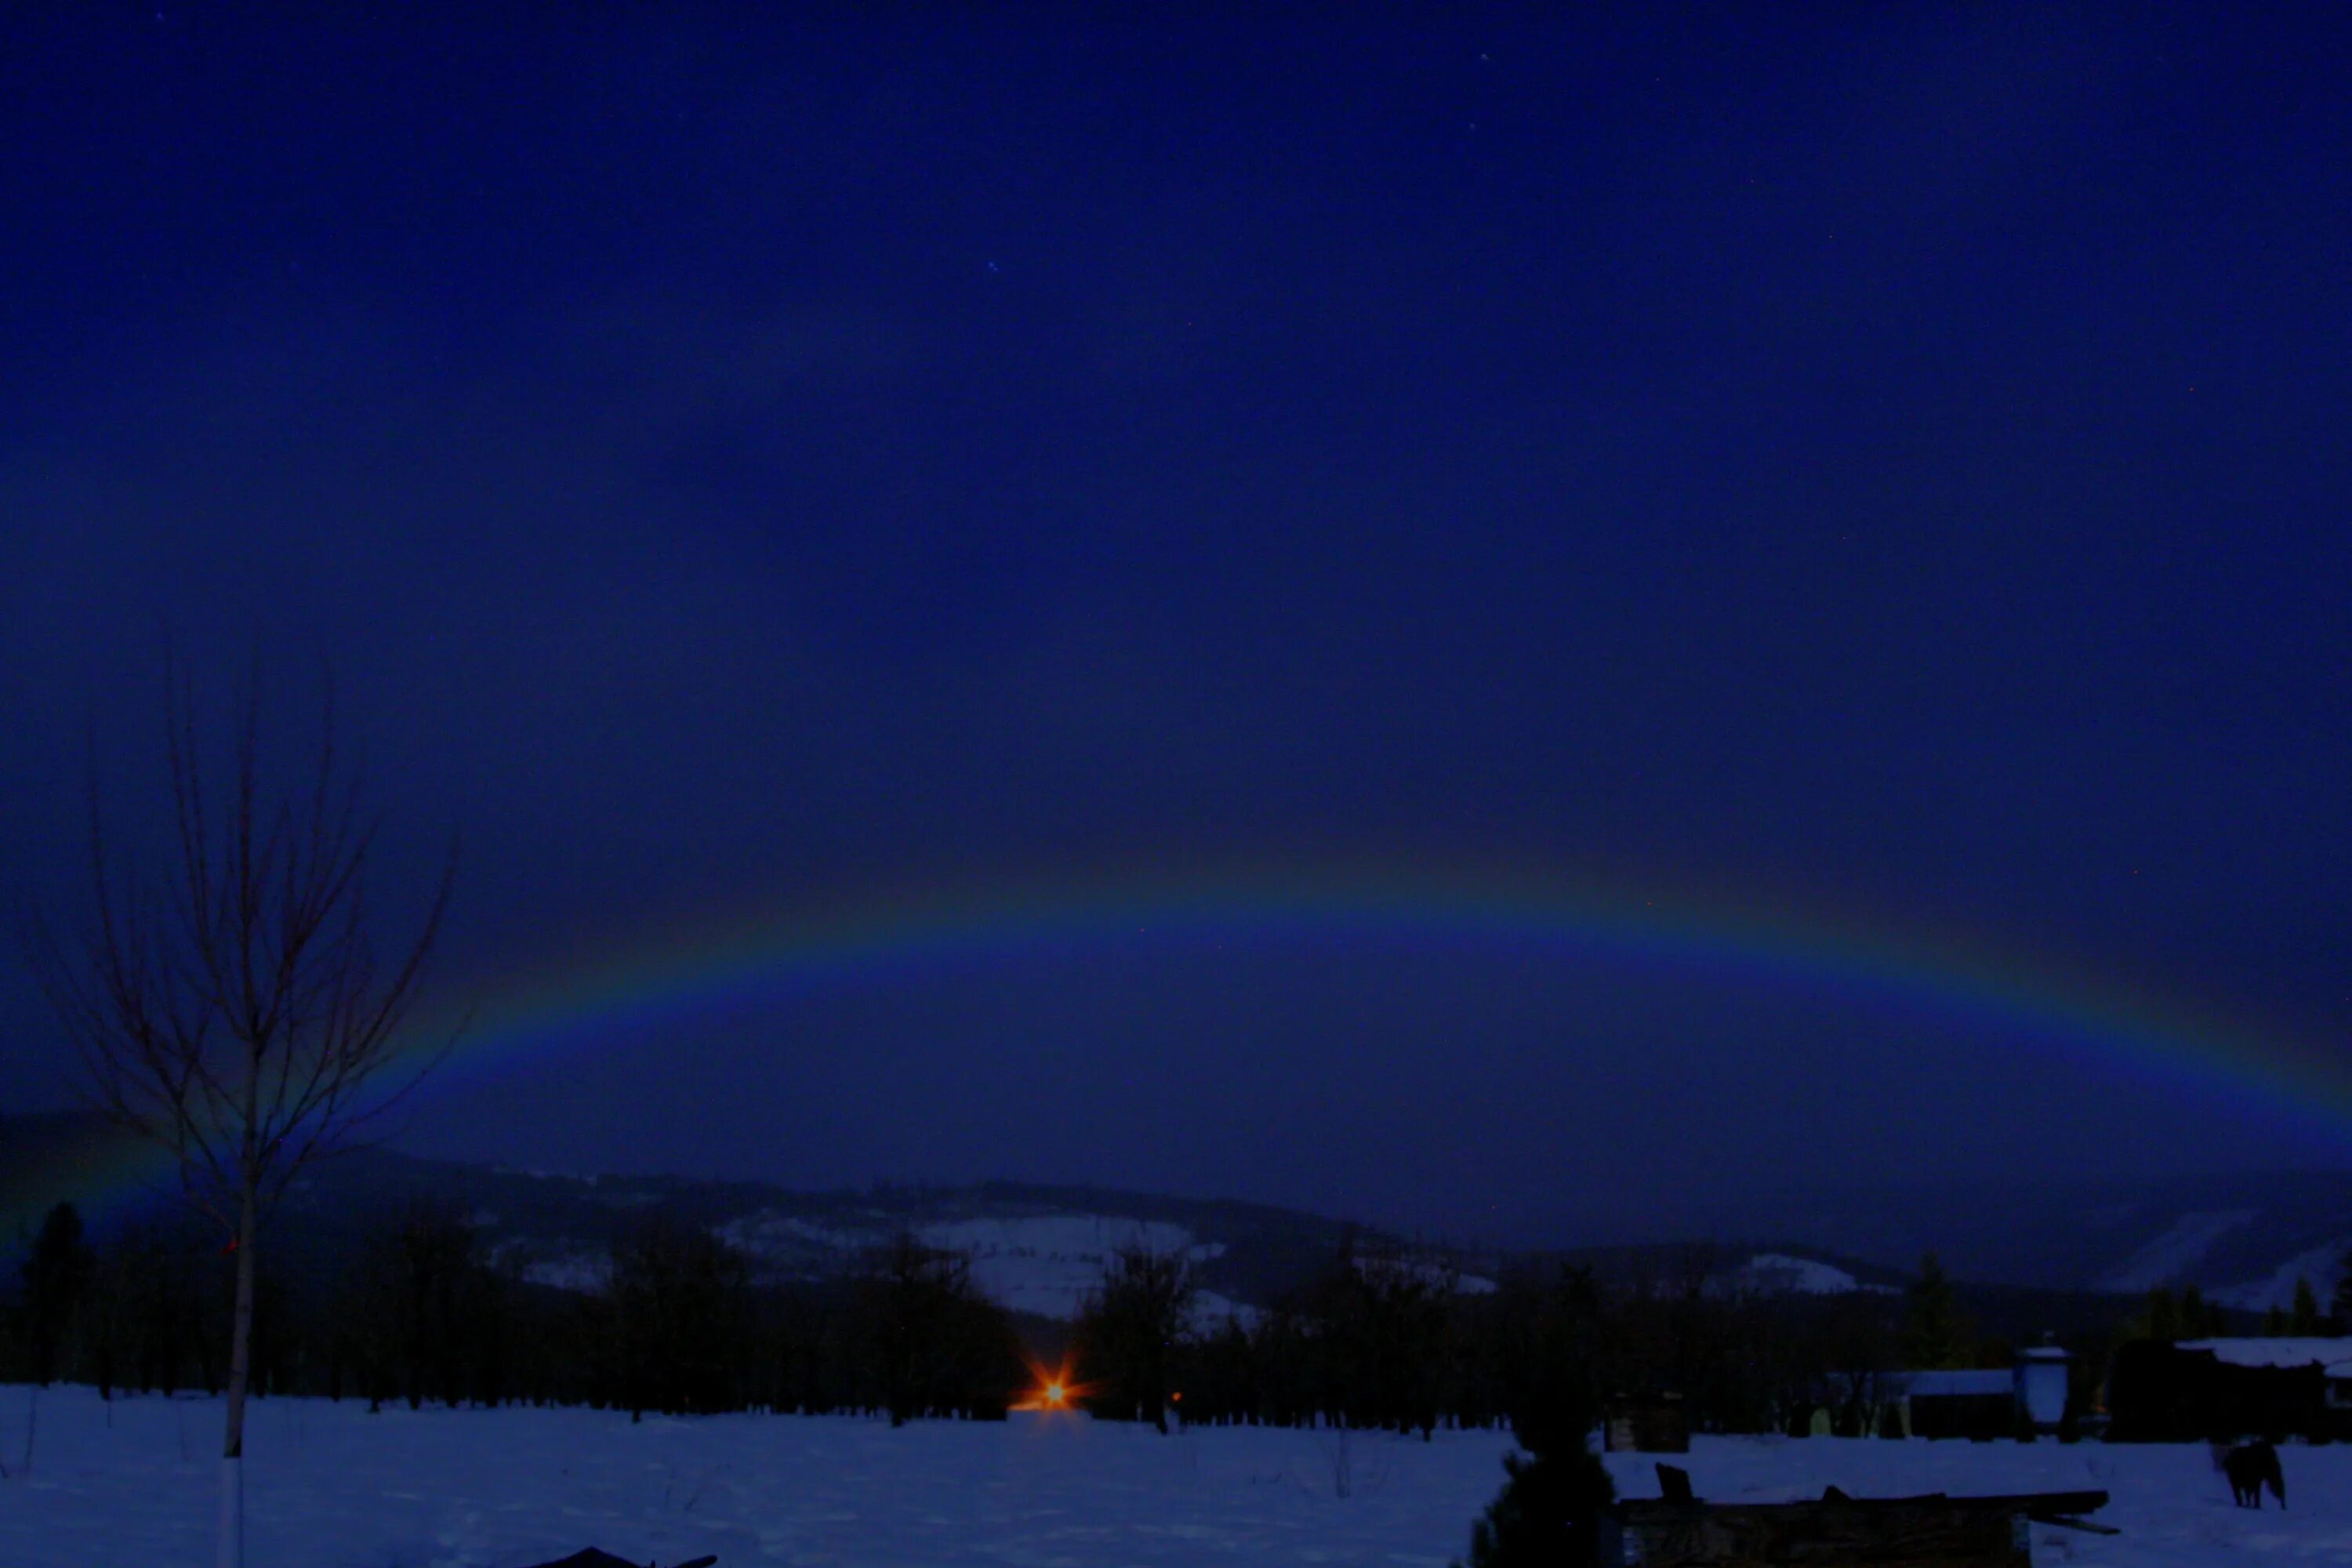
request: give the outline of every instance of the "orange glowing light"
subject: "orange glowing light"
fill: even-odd
[[[1071,1363],[1066,1359],[1058,1367],[1048,1367],[1033,1361],[1029,1365],[1034,1380],[1029,1392],[1013,1409],[1031,1412],[1075,1412],[1089,1392],[1074,1375]]]

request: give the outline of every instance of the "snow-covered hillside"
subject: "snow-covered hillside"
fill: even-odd
[[[924,1245],[961,1254],[970,1260],[974,1284],[1010,1310],[1064,1321],[1075,1320],[1118,1251],[1134,1247],[1187,1258],[1196,1268],[1226,1256],[1227,1246],[1173,1222],[1104,1214],[1066,1213],[975,1215],[922,1220],[904,1226]],[[772,1277],[842,1276],[896,1235],[899,1224],[877,1216],[868,1222],[823,1223],[764,1209],[719,1226],[721,1237],[744,1250]],[[1192,1313],[1194,1327],[1206,1332],[1234,1318],[1249,1326],[1258,1307],[1212,1289],[1197,1288]],[[1451,1278],[1455,1289],[1467,1295],[1491,1292],[1496,1286],[1489,1278],[1453,1273],[1431,1255],[1406,1253],[1381,1259],[1381,1267],[1404,1267],[1430,1279]]]
[[[2103,1289],[2119,1293],[2138,1293],[2195,1277],[2220,1240],[2259,1218],[2259,1211],[2250,1209],[2192,1212],[2180,1216],[2168,1229],[2138,1248],[2126,1261],[2099,1282]]]
[[[1677,1237],[1750,1238],[1769,1249],[1822,1255],[1908,1277],[1932,1251],[1953,1279],[1980,1286],[2138,1295],[2154,1286],[2198,1285],[2208,1298],[2250,1306],[2279,1292],[2254,1289],[2285,1272],[2284,1294],[2305,1271],[2325,1297],[2326,1284],[2309,1260],[2331,1247],[2340,1254],[2352,1212],[2352,1171],[2210,1173],[2076,1183],[2032,1179],[1945,1183],[1905,1178],[1831,1187],[1759,1186],[1748,1194],[1689,1204],[1641,1220],[1641,1235],[1616,1234],[1632,1222],[1610,1211],[1606,1193],[1595,1193],[1567,1227],[1590,1243],[1647,1242]]]
[[[1561,1217],[1552,1236],[1518,1238],[1541,1251],[1517,1256],[1486,1246],[1465,1264],[1464,1289],[1538,1256],[1583,1258],[1610,1274],[1614,1254],[1636,1255],[1634,1271],[1654,1278],[1678,1238],[1715,1237],[1730,1258],[1743,1237],[1758,1253],[1800,1259],[1790,1289],[1841,1291],[1847,1273],[1867,1287],[1909,1277],[1931,1251],[1952,1278],[1973,1286],[2138,1294],[2153,1284],[2199,1284],[2208,1299],[2252,1310],[2291,1301],[2296,1281],[2308,1277],[2324,1304],[2338,1274],[2352,1208],[2352,1171],[2117,1181],[2062,1187],[2044,1182],[1927,1185],[1886,1182],[1822,1190],[1769,1188],[1660,1214],[1632,1211],[1596,1193],[1596,1209]],[[331,1287],[381,1228],[417,1204],[471,1215],[483,1245],[538,1282],[592,1289],[614,1238],[651,1217],[713,1226],[752,1251],[766,1281],[838,1279],[857,1264],[867,1238],[968,1220],[1109,1220],[1171,1227],[1226,1249],[1202,1266],[1202,1285],[1230,1301],[1265,1303],[1328,1263],[1350,1234],[1378,1247],[1401,1239],[1347,1220],[1242,1202],[1009,1183],[804,1192],[765,1183],[642,1175],[574,1175],[457,1163],[368,1148],[319,1167],[289,1194],[282,1227],[297,1249],[277,1253],[279,1265]],[[41,1205],[106,1196],[58,1185],[40,1151],[100,1136],[83,1118],[0,1118],[0,1193],[32,1180]],[[1003,1293],[1063,1304],[1072,1293],[1045,1265],[1069,1249],[1013,1240],[999,1253],[1033,1253],[994,1284]],[[2043,1303],[2021,1304],[2018,1331],[2116,1317],[2129,1309]],[[0,1228],[0,1272],[12,1268],[16,1229]],[[129,1211],[100,1202],[94,1224]]]
[[[1892,1288],[1883,1285],[1864,1285],[1852,1272],[1818,1259],[1780,1253],[1757,1253],[1732,1275],[1731,1283],[1737,1289],[1770,1294],[1835,1295],[1862,1290],[1885,1292]]]
[[[2256,1311],[2291,1308],[2300,1283],[2309,1283],[2322,1310],[2327,1307],[2344,1270],[2344,1259],[2352,1250],[2352,1238],[2336,1237],[2289,1258],[2265,1277],[2215,1289],[2208,1294],[2223,1304]]]
[[[1181,1225],[1113,1215],[1064,1214],[934,1219],[906,1226],[924,1245],[967,1257],[975,1286],[1008,1309],[1061,1321],[1076,1319],[1087,1295],[1099,1286],[1110,1259],[1124,1248],[1138,1247],[1201,1263],[1223,1255],[1223,1244],[1198,1239]],[[720,1236],[773,1270],[842,1275],[890,1239],[898,1227],[885,1225],[823,1225],[763,1210],[719,1227]],[[1237,1305],[1212,1292],[1202,1292],[1197,1311],[1219,1324]]]
[[[1359,1274],[1374,1279],[1383,1276],[1412,1282],[1424,1289],[1449,1289],[1457,1296],[1492,1295],[1499,1289],[1496,1281],[1485,1276],[1464,1272],[1444,1258],[1422,1253],[1385,1251],[1372,1254],[1359,1254],[1354,1260]]]
[[[740,1415],[677,1420],[579,1409],[387,1410],[371,1417],[361,1402],[268,1399],[255,1405],[248,1442],[247,1504],[251,1568],[515,1568],[596,1545],[635,1563],[716,1553],[721,1568],[772,1563],[855,1563],[868,1568],[1022,1563],[1438,1568],[1465,1552],[1471,1521],[1498,1489],[1507,1437],[1441,1432],[1434,1440],[1261,1428],[1198,1430],[1171,1436],[1065,1415],[1020,1415],[1006,1423],[915,1423],[900,1430],[858,1419]],[[2112,1538],[2035,1527],[2034,1562],[2105,1568],[2193,1568],[2352,1562],[2352,1446],[2281,1450],[2293,1511],[2236,1510],[2202,1446],[2032,1445],[1700,1437],[1682,1459],[1702,1498],[1769,1500],[1814,1497],[1832,1482],[1859,1496],[2104,1489]],[[207,1562],[220,1412],[215,1401],[129,1397],[106,1407],[87,1389],[0,1386],[0,1563],[24,1568]],[[1608,1461],[1624,1496],[1656,1496],[1654,1462],[1629,1453]]]
[[[1100,1283],[1112,1258],[1122,1249],[1139,1247],[1163,1256],[1181,1256],[1196,1265],[1223,1255],[1223,1243],[1197,1240],[1188,1229],[1173,1224],[1100,1215],[1046,1215],[1014,1218],[986,1218],[937,1222],[920,1227],[919,1235],[926,1244],[969,1257],[974,1283],[1006,1308],[1061,1321],[1073,1321]],[[1195,1327],[1215,1328],[1233,1316],[1250,1321],[1255,1310],[1213,1291],[1196,1291],[1192,1312]]]

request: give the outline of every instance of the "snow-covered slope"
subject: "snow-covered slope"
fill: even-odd
[[[1008,1309],[1061,1321],[1075,1320],[1118,1251],[1137,1247],[1165,1256],[1181,1256],[1196,1265],[1223,1255],[1223,1243],[1196,1240],[1188,1229],[1171,1223],[1090,1215],[1066,1215],[934,1222],[918,1231],[926,1245],[959,1252],[970,1258],[974,1284]],[[1197,1289],[1192,1313],[1195,1328],[1213,1329],[1234,1316],[1252,1321],[1255,1310],[1215,1292]]]
[[[1190,1227],[1170,1221],[1091,1212],[976,1215],[923,1220],[903,1226],[924,1245],[966,1257],[975,1286],[1009,1310],[1064,1321],[1076,1320],[1118,1252],[1133,1248],[1185,1258],[1196,1270],[1226,1256],[1227,1243],[1198,1237]],[[720,1237],[746,1252],[773,1274],[844,1275],[902,1227],[873,1222],[824,1224],[762,1210],[718,1226]],[[1198,1282],[1191,1315],[1196,1330],[1212,1331],[1233,1318],[1248,1326],[1257,1316],[1257,1306]],[[1451,1271],[1434,1257],[1411,1252],[1381,1258],[1379,1267],[1404,1267],[1427,1279],[1449,1278],[1461,1294],[1483,1294],[1497,1288],[1490,1278]]]
[[[1947,1183],[1902,1175],[1870,1184],[1758,1186],[1740,1194],[1696,1199],[1640,1221],[1642,1235],[1618,1237],[1605,1193],[1591,1194],[1561,1224],[1596,1245],[1647,1243],[1695,1237],[1747,1238],[1801,1255],[1815,1252],[1909,1276],[1930,1251],[1958,1281],[2038,1289],[2139,1294],[2155,1285],[2198,1285],[2210,1300],[2225,1289],[2235,1304],[2245,1289],[2287,1270],[2287,1292],[2318,1250],[2346,1239],[2352,1209],[2352,1171],[2216,1173],[2074,1182],[2044,1179]]]
[[[1740,1289],[1771,1294],[1834,1295],[1861,1290],[1885,1292],[1891,1287],[1862,1284],[1852,1272],[1821,1260],[1781,1253],[1760,1253],[1753,1256],[1733,1275],[1733,1282]]]
[[[1100,1215],[1066,1215],[937,1222],[921,1227],[919,1233],[925,1244],[962,1253],[971,1259],[973,1281],[1006,1308],[1063,1321],[1074,1319],[1100,1281],[1115,1253],[1135,1247],[1163,1256],[1181,1256],[1195,1263],[1222,1255],[1222,1244],[1196,1241],[1189,1230],[1172,1224]]]
[[[966,1257],[974,1285],[1007,1309],[1066,1321],[1076,1318],[1087,1296],[1097,1289],[1114,1255],[1136,1247],[1200,1264],[1223,1255],[1223,1243],[1198,1240],[1188,1228],[1170,1222],[1090,1214],[972,1216],[924,1221],[903,1226],[924,1245]],[[887,1225],[823,1225],[763,1210],[718,1227],[722,1237],[777,1272],[847,1273],[872,1251],[886,1245],[900,1226]],[[1240,1309],[1225,1297],[1203,1290],[1195,1312],[1213,1324]]]
[[[1685,1238],[1707,1237],[1818,1261],[1866,1281],[1909,1276],[1928,1251],[1962,1282],[2056,1291],[2141,1291],[2153,1284],[2199,1284],[2209,1299],[2253,1310],[2291,1300],[2296,1280],[2308,1277],[2325,1302],[2336,1276],[2352,1210],[2352,1172],[2312,1171],[2073,1183],[1914,1184],[1899,1179],[1825,1189],[1756,1185],[1678,1205],[1627,1205],[1604,1188],[1581,1194],[1582,1208],[1563,1209],[1548,1236],[1521,1237],[1551,1256],[1643,1253],[1651,1268]],[[625,1175],[572,1175],[465,1164],[364,1149],[320,1167],[289,1194],[277,1260],[289,1274],[336,1279],[374,1230],[417,1202],[472,1215],[486,1247],[502,1250],[532,1278],[567,1286],[587,1285],[614,1237],[653,1215],[722,1230],[751,1248],[770,1280],[838,1279],[856,1257],[846,1239],[969,1218],[1119,1216],[1175,1226],[1227,1250],[1202,1266],[1205,1287],[1234,1301],[1265,1301],[1329,1261],[1351,1228],[1344,1220],[1244,1203],[1023,1184],[805,1192],[765,1183]],[[111,1159],[63,1160],[63,1152],[102,1150],[103,1129],[88,1117],[0,1118],[0,1216],[17,1214],[26,1225],[0,1224],[0,1278],[16,1267],[12,1248],[51,1203],[78,1200],[99,1230],[132,1214],[110,1177]],[[1068,1296],[1026,1260],[1004,1289]],[[1510,1260],[1489,1250],[1465,1275],[1496,1279]],[[1793,1289],[1840,1289],[1834,1278],[1800,1268]]]
[[[2119,1293],[2137,1293],[2195,1278],[2199,1268],[2223,1237],[2259,1218],[2259,1211],[2251,1209],[2193,1212],[2181,1215],[2170,1227],[2138,1248],[2123,1265],[2111,1272],[2100,1282],[2101,1288]]]
[[[2211,1297],[2226,1305],[2256,1311],[2291,1308],[2299,1284],[2306,1281],[2313,1289],[2318,1306],[2325,1311],[2344,1272],[2343,1264],[2347,1253],[2352,1253],[2352,1238],[2333,1238],[2285,1260],[2268,1275],[2208,1292]]]

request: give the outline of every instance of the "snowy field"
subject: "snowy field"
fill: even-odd
[[[1343,1455],[1332,1433],[1209,1430],[1162,1440],[1148,1431],[1037,1415],[994,1426],[740,1416],[642,1424],[591,1411],[392,1411],[369,1418],[361,1404],[274,1400],[256,1405],[248,1447],[252,1568],[512,1568],[595,1544],[643,1563],[719,1553],[721,1568],[760,1563],[896,1565],[1349,1564],[1435,1568],[1465,1552],[1470,1521],[1500,1484],[1501,1436],[1444,1435],[1433,1444],[1356,1434]],[[2284,1449],[2292,1512],[2235,1510],[2202,1448],[1702,1439],[1686,1462],[1702,1497],[1767,1499],[1810,1496],[1832,1480],[1858,1495],[2105,1488],[2117,1539],[2037,1529],[2036,1563],[2095,1564],[2352,1563],[2352,1447]],[[89,1390],[0,1388],[0,1563],[11,1568],[165,1568],[208,1563],[219,1407],[207,1400],[118,1399],[110,1413]],[[1628,1495],[1655,1495],[1650,1461],[1628,1455],[1611,1461]],[[1342,1458],[1353,1474],[1347,1497],[1334,1484]]]

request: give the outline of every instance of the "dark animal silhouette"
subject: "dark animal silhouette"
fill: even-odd
[[[2267,1440],[2232,1447],[2221,1455],[2221,1467],[2228,1477],[2235,1502],[2240,1507],[2260,1509],[2263,1487],[2266,1484],[2283,1510],[2287,1505],[2282,1468],[2275,1448]]]

